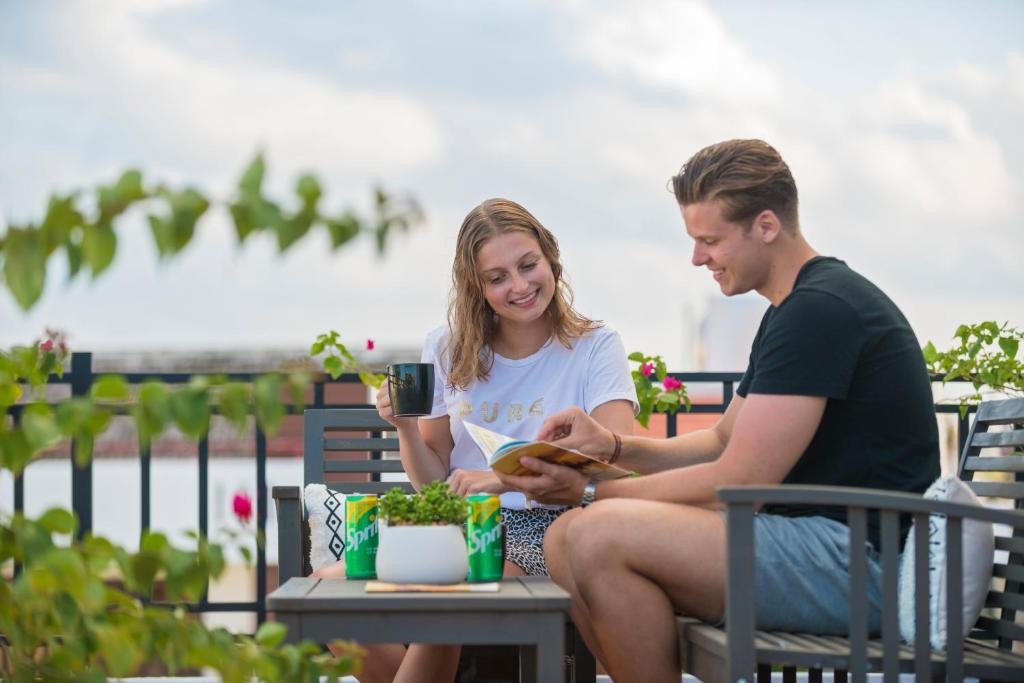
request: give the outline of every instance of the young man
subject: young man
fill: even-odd
[[[593,484],[575,471],[534,460],[530,465],[540,477],[501,477],[505,482],[541,502],[583,505],[565,515],[546,533],[545,553],[552,577],[572,594],[574,620],[615,681],[678,681],[675,611],[716,622],[724,613],[725,529],[714,490],[721,485],[794,483],[855,486],[921,493],[939,473],[937,429],[929,380],[916,338],[902,313],[878,288],[837,259],[820,256],[805,240],[799,227],[797,188],[787,165],[773,148],[760,140],[732,140],[708,147],[695,154],[672,180],[688,235],[694,240],[693,265],[708,267],[726,297],[755,290],[770,302],[752,346],[748,368],[727,411],[713,428],[667,439],[619,436],[601,427],[582,411],[574,408],[549,417],[538,436],[650,475]],[[846,632],[848,532],[841,509],[765,508],[755,518],[758,627],[826,634]],[[869,528],[869,557],[870,628],[878,629],[878,529]]]

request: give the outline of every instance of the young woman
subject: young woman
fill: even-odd
[[[573,310],[571,290],[563,278],[557,241],[525,208],[507,199],[489,199],[472,210],[464,220],[457,241],[447,325],[427,335],[422,360],[433,363],[436,371],[433,413],[423,418],[395,418],[385,385],[375,398],[379,414],[397,427],[402,464],[416,489],[438,479],[446,480],[461,495],[488,491],[501,494],[506,533],[506,575],[547,574],[543,556],[543,534],[563,510],[531,505],[520,493],[508,492],[493,473],[463,424],[470,421],[514,438],[533,439],[547,415],[578,405],[602,424],[618,434],[630,434],[638,402],[619,334]],[[412,645],[408,651],[397,645],[371,648],[361,680],[452,680],[457,663],[459,647]],[[319,575],[339,575],[344,571],[335,565]]]

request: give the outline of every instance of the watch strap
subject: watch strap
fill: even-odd
[[[582,498],[580,503],[580,507],[586,507],[596,501],[596,483],[592,481],[586,484],[584,488]]]

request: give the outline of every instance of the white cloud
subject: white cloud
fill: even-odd
[[[443,153],[444,139],[431,110],[423,102],[408,94],[335,83],[307,72],[260,62],[258,58],[234,61],[231,54],[199,57],[161,38],[159,14],[194,2],[164,2],[156,6],[146,3],[122,2],[100,4],[79,2],[54,19],[55,40],[61,40],[72,59],[65,67],[76,80],[107,101],[110,109],[160,156],[181,158],[219,172],[234,171],[258,144],[283,163],[286,174],[308,167],[321,168],[329,179],[348,180],[388,175],[436,162]]]
[[[79,81],[65,74],[39,66],[16,61],[8,58],[0,57],[0,90],[7,91],[19,91],[40,94],[74,94],[79,95],[88,92]]]
[[[689,96],[737,103],[746,101],[771,99],[779,94],[778,79],[771,69],[751,57],[746,48],[729,33],[717,15],[703,2],[672,0],[642,0],[630,3],[572,4],[567,6],[572,18],[573,46],[578,53],[613,76],[635,81],[644,85]]]

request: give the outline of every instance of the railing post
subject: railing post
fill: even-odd
[[[256,553],[257,558],[256,567],[257,623],[262,624],[266,619],[266,602],[267,564],[265,543],[261,540],[266,538],[266,528],[268,512],[267,481],[267,437],[257,421],[256,428],[256,465],[257,469],[256,502],[256,524],[260,540],[257,544]],[[279,557],[279,567],[281,561]]]
[[[204,541],[209,541],[209,433],[208,429],[199,440],[197,448],[198,482],[198,522],[200,538]],[[209,581],[207,577],[199,606],[204,607],[208,606],[209,600]]]
[[[93,493],[92,458],[80,467],[76,462],[80,446],[77,439],[72,439],[71,446],[72,481],[72,509],[78,519],[78,528],[77,537],[81,539],[92,530]],[[91,352],[72,353],[70,387],[72,397],[82,397],[88,395],[93,381],[91,362],[92,358]]]

